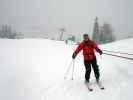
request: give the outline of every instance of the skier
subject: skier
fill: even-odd
[[[97,83],[99,83],[100,74],[99,71],[99,65],[98,67],[96,57],[94,51],[95,49],[101,56],[102,54],[102,50],[100,50],[95,42],[91,40],[90,39],[88,35],[89,34],[84,34],[83,37],[84,40],[80,43],[74,52],[72,56],[73,59],[75,59],[75,58],[80,51],[83,50],[84,61],[84,65],[86,70],[85,77],[85,82],[89,83],[90,76],[91,70],[91,66],[92,64],[92,68],[93,68],[96,80]]]

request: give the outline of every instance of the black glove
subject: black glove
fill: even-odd
[[[102,50],[99,50],[99,54],[102,55],[103,54]]]
[[[76,53],[73,53],[72,58],[75,59],[76,57]]]

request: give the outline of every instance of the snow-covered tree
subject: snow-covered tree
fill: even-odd
[[[102,27],[100,27],[100,43],[106,43],[111,42],[115,40],[115,36],[113,34],[113,29],[111,25],[112,24],[107,23],[104,23]]]

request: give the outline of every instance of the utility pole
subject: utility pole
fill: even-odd
[[[60,37],[60,41],[64,40],[63,39],[63,35],[66,30],[64,29],[66,28],[60,28],[60,33],[61,31]]]

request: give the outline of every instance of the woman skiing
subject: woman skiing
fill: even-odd
[[[99,82],[100,74],[99,70],[99,66],[97,64],[96,56],[94,50],[96,50],[101,56],[102,54],[102,50],[100,50],[95,42],[91,40],[90,39],[88,35],[89,34],[84,34],[83,36],[83,40],[78,46],[74,52],[72,56],[73,59],[75,59],[75,58],[80,51],[83,50],[84,61],[84,65],[86,70],[85,75],[85,82],[89,83],[90,76],[91,70],[91,65],[94,71],[95,77],[98,84]]]

